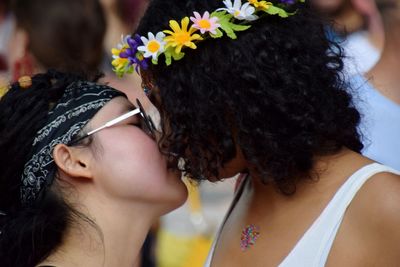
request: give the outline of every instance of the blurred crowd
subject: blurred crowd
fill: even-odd
[[[333,23],[331,27],[327,28],[327,34],[335,41],[340,43],[344,50],[346,56],[345,67],[345,72],[350,76],[359,73],[365,73],[375,65],[379,58],[383,47],[384,39],[383,27],[380,15],[375,0],[351,0],[347,1],[339,0],[334,0],[330,1],[324,0],[315,0],[311,2],[317,10],[325,17],[332,20]]]
[[[143,94],[140,77],[135,73],[121,79],[112,74],[111,57],[111,48],[120,41],[122,35],[132,33],[146,8],[149,0],[17,0],[13,1],[1,0],[0,5],[0,88],[4,89],[11,80],[15,81],[21,76],[34,74],[50,68],[71,71],[100,72],[104,73],[102,81],[126,93],[132,101],[139,94]],[[312,7],[316,9],[326,21],[326,33],[330,39],[341,46],[346,57],[344,63],[344,75],[354,91],[355,98],[365,95],[370,103],[361,101],[356,105],[372,118],[359,126],[364,132],[364,140],[366,144],[365,155],[400,170],[400,162],[398,154],[400,150],[400,97],[398,67],[400,55],[398,48],[400,41],[400,20],[392,9],[390,0],[309,0]],[[214,184],[206,182],[198,187],[188,184],[191,189],[188,202],[184,206],[161,219],[158,225],[154,225],[154,232],[150,234],[144,250],[142,266],[176,267],[183,266],[202,266],[213,236],[222,220],[234,193],[234,181]],[[198,251],[194,258],[191,250]]]
[[[111,48],[120,41],[121,35],[125,35],[133,31],[147,4],[146,0],[126,0],[114,1],[110,0],[98,1],[81,1],[77,0],[67,1],[60,0],[52,1],[9,1],[3,0],[0,6],[0,74],[4,83],[9,80],[15,80],[22,76],[42,72],[47,69],[54,68],[66,71],[81,72],[95,72],[100,71],[105,74],[104,81],[122,90],[132,98],[135,93],[135,87],[140,87],[140,80],[138,76],[133,75],[122,80],[118,80],[112,75],[111,58]]]

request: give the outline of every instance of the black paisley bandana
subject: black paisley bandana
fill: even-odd
[[[67,144],[71,141],[105,104],[115,97],[120,96],[125,96],[124,94],[110,87],[89,82],[81,81],[72,84],[66,89],[62,97],[48,114],[48,118],[45,126],[38,131],[32,145],[32,150],[31,155],[25,165],[22,176],[21,193],[21,200],[22,204],[29,204],[36,200],[43,190],[52,184],[56,170],[56,166],[53,159],[52,153],[55,146],[60,143]]]

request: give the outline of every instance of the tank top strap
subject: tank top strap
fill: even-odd
[[[324,266],[340,225],[342,221],[347,208],[357,193],[367,180],[378,173],[388,172],[400,175],[400,172],[378,163],[373,163],[363,167],[350,176],[344,184],[340,188],[317,219],[307,231],[285,259],[279,266],[282,267],[296,266],[296,262],[308,263],[303,266],[317,267]]]
[[[215,236],[214,240],[212,244],[207,258],[205,262],[204,267],[209,267],[211,266],[211,262],[214,255],[214,252],[223,228],[227,220],[235,207],[241,196],[244,190],[244,189],[249,182],[249,179],[248,174],[240,174],[237,178],[236,184],[235,187],[235,193],[233,199],[217,232]]]

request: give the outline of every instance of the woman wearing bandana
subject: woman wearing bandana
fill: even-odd
[[[170,155],[181,159],[177,169],[183,169],[195,179],[218,180],[243,173],[236,196],[213,246],[206,266],[218,267],[255,266],[308,267],[331,266],[399,266],[400,224],[400,178],[397,171],[359,155],[362,145],[357,127],[360,117],[342,79],[342,58],[338,47],[327,40],[322,23],[302,0],[245,1],[185,0],[154,0],[150,4],[135,33],[115,56],[114,65],[119,76],[132,70],[124,61],[137,62],[130,67],[139,69],[147,91],[151,90],[161,113],[163,133],[160,144],[162,149]]]
[[[186,199],[186,190],[178,172],[167,169],[166,161],[159,151],[155,139],[156,130],[151,119],[138,101],[133,106],[122,93],[107,86],[86,81],[77,76],[64,74],[51,71],[14,84],[0,102],[0,147],[1,151],[0,178],[0,265],[6,267],[53,266],[122,266],[134,266],[147,233],[153,222],[160,216],[180,206]]]

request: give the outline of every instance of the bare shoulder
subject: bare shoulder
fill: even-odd
[[[358,210],[360,216],[364,218],[368,217],[372,227],[374,223],[376,223],[381,226],[384,224],[389,224],[385,226],[390,226],[391,222],[395,223],[400,223],[400,176],[389,172],[382,172],[373,176],[365,183],[356,196],[353,201],[352,206]],[[397,224],[396,228],[400,231],[400,224]]]
[[[373,251],[379,251],[382,256],[386,257],[387,264],[400,261],[400,257],[397,252],[400,245],[400,176],[389,172],[383,172],[372,176],[361,188],[353,200],[348,211],[352,221],[357,227],[359,232],[365,241],[365,245],[368,245]]]
[[[364,185],[360,190],[357,197],[356,197],[355,201],[364,202],[359,204],[365,204],[369,207],[365,211],[369,216],[371,212],[376,212],[385,217],[392,218],[400,218],[400,176],[392,173],[387,172],[383,172],[375,175],[370,178]]]

